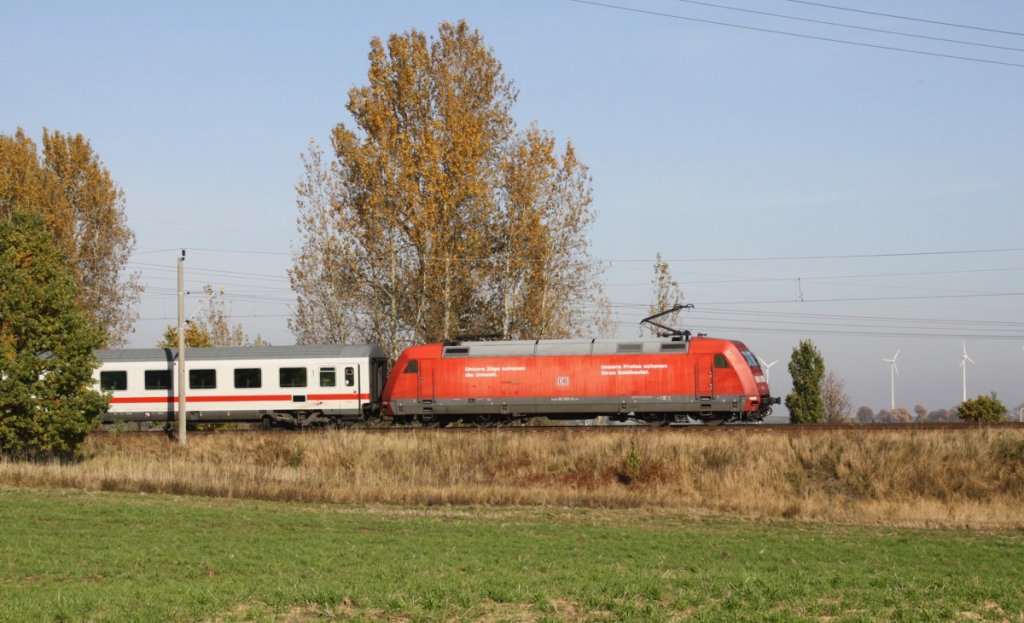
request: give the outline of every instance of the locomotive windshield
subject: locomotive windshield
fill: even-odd
[[[741,353],[745,359],[748,365],[752,368],[760,368],[760,365],[755,356],[748,350],[742,350]]]

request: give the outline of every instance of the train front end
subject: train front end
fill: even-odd
[[[760,359],[755,356],[749,348],[741,342],[733,341],[746,363],[750,373],[749,378],[743,379],[743,384],[746,391],[746,404],[744,409],[747,419],[760,421],[772,413],[772,405],[780,404],[781,399],[771,395],[767,374],[767,367],[763,367]]]

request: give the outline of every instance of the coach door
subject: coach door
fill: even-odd
[[[432,405],[434,400],[434,361],[424,359],[419,361],[418,392],[418,400],[421,404],[428,405]]]
[[[379,360],[373,360],[374,374],[374,384],[372,390],[372,395],[371,399],[374,404],[379,406],[381,402],[383,389],[386,383],[388,374],[387,364],[386,360],[381,359]]]
[[[357,405],[357,414],[363,414],[364,393],[363,388],[362,369],[361,365],[345,367],[344,381],[347,389],[354,394]]]
[[[697,399],[704,398],[711,398],[714,394],[714,380],[713,355],[709,354],[701,354],[697,356],[697,364],[695,367],[695,391]]]

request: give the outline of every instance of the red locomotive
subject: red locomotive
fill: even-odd
[[[671,337],[640,340],[554,340],[446,343],[417,346],[406,349],[398,358],[385,385],[381,402],[384,413],[398,422],[443,426],[456,420],[486,425],[540,417],[565,420],[606,416],[622,422],[629,418],[658,423],[682,422],[692,419],[703,421],[760,421],[780,399],[772,397],[756,357],[740,342],[675,332]]]

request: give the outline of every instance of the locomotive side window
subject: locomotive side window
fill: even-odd
[[[127,389],[127,371],[104,371],[100,373],[100,386],[102,391],[118,391]]]
[[[234,388],[260,388],[262,385],[262,372],[260,368],[243,368],[234,370]]]
[[[418,373],[418,360],[410,360],[407,365],[403,372],[404,373]]]
[[[729,368],[728,363],[724,355],[720,353],[714,354],[714,364],[713,364],[715,368]]]
[[[326,368],[321,368],[319,373],[320,379],[320,387],[336,387],[336,371],[334,367],[328,367]]]
[[[146,370],[144,373],[144,385],[146,390],[165,390],[171,388],[171,373],[167,370]]]
[[[307,369],[303,367],[301,368],[280,368],[279,373],[280,387],[285,388],[307,387]]]
[[[345,367],[345,387],[353,387],[355,384],[355,372],[353,367]]]
[[[212,369],[189,370],[189,387],[192,389],[216,389],[216,370]]]

